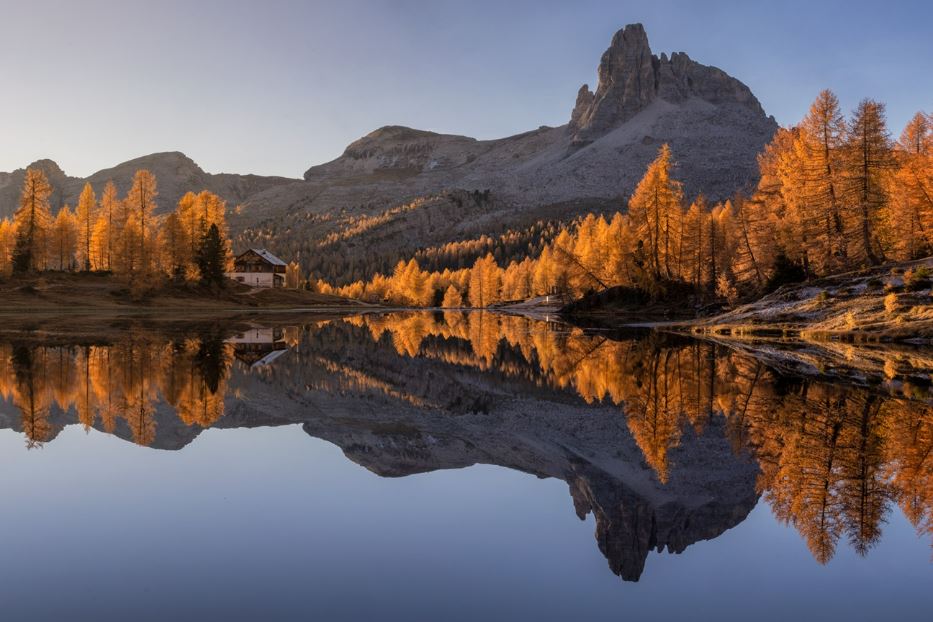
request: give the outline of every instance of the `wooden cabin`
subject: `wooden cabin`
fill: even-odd
[[[285,282],[286,263],[267,250],[259,248],[251,248],[234,258],[234,271],[226,273],[226,277],[253,287],[264,287],[268,288],[283,287]]]

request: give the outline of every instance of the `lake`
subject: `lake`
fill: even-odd
[[[3,552],[0,592],[4,619],[185,620],[325,619],[330,620],[645,620],[928,619],[933,603],[933,398],[928,379],[846,382],[779,371],[746,349],[655,332],[606,332],[492,313],[401,312],[340,317],[290,316],[166,327],[134,319],[94,331],[10,334],[0,337],[0,452]]]

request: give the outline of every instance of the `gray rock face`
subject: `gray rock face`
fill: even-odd
[[[568,127],[571,131],[575,132],[579,130],[581,126],[585,121],[584,116],[588,114],[592,108],[596,96],[590,91],[588,83],[581,86],[578,92],[576,101]]]
[[[401,175],[416,175],[423,172],[448,169],[467,163],[479,143],[475,139],[463,136],[447,135],[400,126],[384,126],[350,144],[339,159],[307,171],[304,176],[306,181],[356,176],[388,173],[390,179],[396,179]]]
[[[585,213],[624,209],[625,202],[664,142],[670,145],[675,159],[674,177],[683,182],[688,199],[701,192],[712,201],[728,198],[738,190],[750,190],[758,176],[757,156],[778,128],[775,120],[767,116],[747,86],[718,69],[696,63],[684,54],[653,56],[643,27],[635,24],[618,31],[598,65],[599,83],[594,94],[586,84],[578,92],[568,125],[542,128],[495,140],[479,140],[394,126],[383,127],[352,143],[338,159],[308,169],[302,182],[280,185],[249,198],[243,208],[229,220],[233,231],[246,231],[238,246],[259,243],[249,235],[280,241],[284,248],[301,248],[304,268],[339,284],[385,272],[420,249],[529,227],[539,220],[572,219]],[[478,190],[491,198],[480,205],[442,199],[447,195]],[[360,263],[316,260],[329,254],[356,258],[365,249],[367,267],[360,269]],[[371,218],[372,227],[358,227],[361,218]],[[326,241],[342,239],[340,249]]]
[[[682,182],[688,199],[701,192],[712,200],[726,199],[738,190],[748,190],[758,178],[757,156],[778,128],[746,86],[719,69],[699,64],[683,54],[653,56],[643,27],[636,23],[618,31],[598,65],[599,83],[594,93],[585,85],[579,91],[567,126],[545,127],[490,141],[395,126],[382,127],[350,144],[338,159],[308,168],[303,180],[245,175],[208,174],[182,153],[152,154],[94,174],[89,179],[98,191],[109,178],[125,193],[137,168],[148,168],[158,176],[160,212],[168,211],[185,191],[207,189],[225,198],[231,208],[228,220],[237,248],[258,243],[297,257],[305,269],[340,285],[388,269],[422,248],[525,228],[540,220],[570,220],[586,212],[621,210],[662,143],[669,143],[675,159],[674,176]],[[50,162],[54,182],[53,208],[74,203],[85,180],[68,177]],[[0,174],[0,218],[16,210],[24,170]],[[444,199],[476,191],[489,198],[480,204]],[[347,259],[338,267],[320,265],[323,257]]]
[[[594,94],[586,84],[579,89],[568,125],[557,128],[547,127],[502,139],[479,141],[464,136],[446,135],[395,126],[381,128],[351,144],[337,160],[310,168],[303,177],[315,187],[310,191],[326,210],[345,205],[327,205],[337,185],[344,197],[347,180],[352,176],[356,193],[368,201],[367,194],[401,201],[453,188],[489,188],[501,199],[527,210],[539,205],[590,198],[609,199],[628,195],[663,141],[671,145],[677,164],[676,176],[684,182],[688,195],[702,192],[711,198],[725,198],[757,178],[756,156],[778,128],[746,85],[717,68],[696,63],[683,53],[653,55],[643,25],[631,24],[616,33],[598,65],[599,82]],[[300,186],[291,186],[263,196],[265,202],[302,202]]]
[[[576,135],[600,132],[630,119],[654,99],[656,90],[656,79],[651,52],[646,34],[641,24],[632,24],[617,32],[613,38],[610,46],[602,56],[598,69],[599,84],[594,96],[584,98],[582,110],[575,108],[572,118],[576,116],[580,120]]]
[[[583,144],[630,120],[657,98],[673,103],[681,103],[693,96],[716,105],[733,104],[743,106],[763,117],[764,113],[759,103],[747,86],[717,68],[702,65],[692,60],[684,53],[675,53],[669,58],[664,53],[659,57],[652,54],[646,32],[641,24],[631,24],[616,33],[610,46],[602,56],[598,70],[599,82],[596,93],[592,94],[586,84],[581,88],[569,124],[575,144]]]

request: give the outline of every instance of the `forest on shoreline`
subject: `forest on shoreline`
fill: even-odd
[[[0,219],[0,276],[26,275],[44,272],[86,272],[108,273],[123,278],[136,289],[150,288],[169,278],[176,282],[196,282],[217,286],[224,286],[224,274],[231,263],[232,256],[225,217],[226,204],[218,195],[208,191],[186,193],[172,212],[163,216],[156,216],[157,179],[147,170],[137,170],[130,190],[121,198],[112,182],[106,183],[99,198],[90,183],[86,183],[74,209],[65,204],[53,217],[49,200],[53,190],[45,174],[39,168],[28,168],[26,174],[18,208],[12,219]]]
[[[567,302],[595,292],[623,288],[652,301],[674,300],[685,309],[758,298],[782,285],[878,265],[887,261],[908,261],[932,255],[933,247],[933,119],[928,113],[917,112],[895,142],[888,131],[884,105],[866,98],[846,119],[834,93],[821,91],[804,119],[795,127],[780,129],[758,158],[760,178],[754,191],[712,205],[701,194],[688,201],[676,176],[676,155],[664,144],[628,200],[625,210],[590,214],[569,222],[544,222],[509,236],[453,242],[399,261],[392,272],[338,287],[314,274],[305,279],[294,261],[288,268],[286,286],[373,303],[417,307],[488,307],[554,293]],[[169,214],[156,215],[157,183],[151,171],[139,170],[123,198],[109,181],[99,195],[86,183],[74,208],[65,205],[53,216],[49,202],[52,188],[42,171],[31,167],[26,174],[18,209],[12,219],[0,220],[0,276],[37,274],[46,271],[107,273],[125,281],[136,292],[152,292],[168,284],[199,283],[221,288],[233,260],[224,199],[209,191],[187,192]],[[468,267],[438,269],[453,259],[492,247],[498,251],[480,256]],[[929,283],[929,270],[923,267],[908,276],[919,284]]]
[[[780,129],[758,159],[760,179],[754,192],[711,205],[701,194],[688,203],[674,174],[677,156],[664,144],[627,203],[627,210],[608,214],[590,214],[560,228],[537,255],[523,253],[521,260],[498,259],[489,252],[466,269],[423,270],[417,257],[399,261],[392,273],[338,287],[319,280],[317,290],[371,302],[405,306],[482,307],[556,293],[570,299],[614,287],[629,287],[658,300],[690,291],[696,304],[718,301],[731,302],[760,296],[783,284],[836,274],[889,261],[906,261],[931,255],[933,244],[933,118],[921,111],[911,119],[896,142],[889,137],[884,104],[865,98],[847,120],[835,95],[827,90],[820,93],[804,119],[796,127]],[[459,245],[476,246],[475,241],[448,244],[442,252],[455,257]],[[923,281],[928,273],[913,275]]]

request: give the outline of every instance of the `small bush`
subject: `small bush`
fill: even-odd
[[[900,275],[904,274],[904,269],[900,267],[895,267],[890,270],[890,274],[895,275]]]
[[[904,288],[908,291],[918,291],[930,287],[930,278],[931,274],[929,269],[925,266],[919,266],[904,273]]]
[[[717,296],[726,300],[730,305],[734,305],[737,301],[739,297],[737,289],[731,281],[725,274],[721,274],[717,280],[716,292]]]
[[[892,292],[887,295],[884,299],[884,303],[885,309],[888,314],[893,314],[897,311],[898,307],[898,298],[896,294]]]
[[[884,283],[880,279],[876,278],[871,278],[866,282],[866,286],[870,289],[878,289],[882,287]]]
[[[821,303],[824,303],[828,301],[830,297],[827,291],[823,290],[822,289],[816,297],[817,301]]]
[[[886,377],[893,379],[897,377],[898,373],[897,365],[895,361],[889,359],[885,361],[884,368],[884,372]]]
[[[159,274],[144,274],[137,275],[129,282],[129,293],[130,299],[134,302],[144,302],[159,292],[165,285],[165,278]]]

